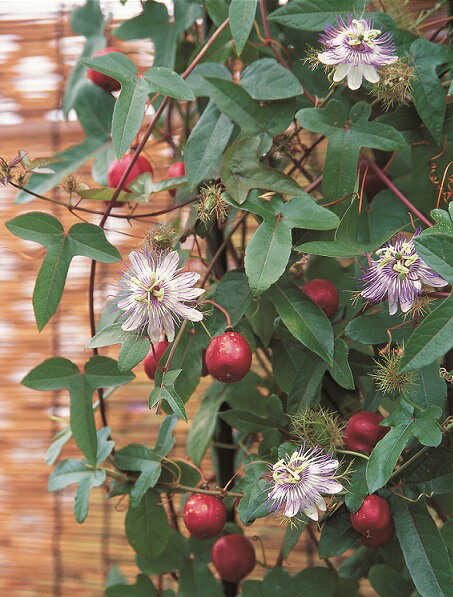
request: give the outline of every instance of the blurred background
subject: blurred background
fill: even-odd
[[[62,428],[69,415],[67,392],[35,392],[20,385],[20,381],[27,372],[46,358],[63,355],[82,367],[91,354],[83,349],[89,339],[87,291],[90,262],[87,258],[77,257],[72,262],[62,301],[57,314],[39,335],[34,319],[31,300],[34,283],[43,255],[42,247],[10,235],[3,223],[25,211],[40,210],[51,212],[68,228],[79,220],[64,208],[37,200],[30,204],[14,205],[14,188],[0,186],[0,335],[0,585],[3,595],[10,597],[69,597],[76,596],[93,597],[102,595],[105,578],[111,566],[118,564],[130,583],[137,572],[123,529],[125,504],[118,497],[107,501],[102,487],[93,491],[88,519],[81,527],[72,519],[74,492],[71,488],[57,493],[47,493],[47,480],[51,468],[45,464],[46,452],[55,433]],[[26,150],[31,158],[49,156],[82,140],[85,136],[76,120],[65,121],[60,110],[65,82],[83,47],[84,39],[70,31],[69,10],[85,1],[42,0],[0,1],[0,156],[10,161],[20,149]],[[158,418],[147,409],[147,399],[152,386],[138,365],[134,382],[117,390],[109,400],[109,415],[118,447],[136,441],[153,444],[159,424]],[[126,219],[110,218],[106,229],[108,238],[125,255],[139,243],[149,223],[135,224],[132,230]],[[274,563],[285,531],[274,518],[269,517],[245,530],[248,536],[259,535],[268,547],[268,559]],[[294,572],[317,563],[313,554],[317,532],[311,537],[305,532],[290,557],[288,568]],[[104,14],[112,13],[108,30],[141,11],[140,0],[128,0],[124,6],[117,0],[101,1]],[[147,144],[146,153],[153,165],[158,179],[163,178],[170,161],[168,146],[155,138]],[[147,68],[152,62],[152,44],[145,40],[124,43],[114,39],[114,47],[130,53],[137,64]],[[96,303],[98,314],[102,310],[118,267],[98,264]],[[180,421],[176,428],[176,456],[183,456],[188,425]],[[206,380],[189,403],[188,416],[193,418],[206,385]],[[172,200],[166,192],[152,198],[152,210],[164,208]],[[410,7],[417,13],[423,8],[433,7],[436,3],[411,0]],[[71,441],[63,450],[63,458],[77,457],[78,453]],[[90,166],[86,165],[78,173],[84,182],[91,184]],[[263,569],[257,566],[250,578],[261,577]],[[363,584],[362,595],[374,595],[373,591]],[[48,195],[56,199],[64,199],[57,189]],[[116,347],[101,353],[116,357]],[[100,216],[92,216],[90,221],[97,222]],[[149,205],[138,209],[149,211]]]

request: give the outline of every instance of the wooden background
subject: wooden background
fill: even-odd
[[[3,595],[10,597],[45,597],[100,596],[107,569],[118,564],[131,582],[137,570],[133,562],[133,553],[124,537],[123,521],[125,504],[116,499],[105,501],[102,487],[94,490],[88,520],[81,526],[74,521],[72,512],[74,493],[72,488],[56,494],[47,492],[47,481],[50,470],[44,463],[45,454],[53,435],[60,427],[50,416],[68,417],[68,397],[66,391],[50,393],[32,391],[20,385],[21,377],[47,357],[62,355],[82,366],[91,354],[83,349],[89,338],[87,295],[90,260],[79,256],[73,260],[59,311],[40,335],[37,331],[31,305],[33,287],[42,257],[40,246],[11,236],[2,223],[21,213],[33,210],[51,211],[68,228],[78,220],[64,209],[39,201],[26,205],[15,205],[13,188],[0,187],[0,300],[0,456],[0,585]],[[25,0],[19,2],[0,0],[0,156],[10,160],[23,148],[33,157],[48,156],[81,140],[83,135],[77,122],[64,122],[59,111],[65,80],[83,44],[83,39],[72,34],[68,22],[68,9],[79,2]],[[109,401],[109,416],[118,448],[136,440],[153,446],[160,419],[149,412],[146,405],[151,385],[138,365],[134,382],[116,391]],[[141,240],[127,235],[142,236],[149,223],[137,224],[132,231],[126,220],[110,218],[107,227],[107,236],[124,255]],[[274,519],[269,517],[245,530],[248,536],[259,535],[268,547],[269,563],[275,562],[285,529]],[[294,572],[317,563],[312,546],[305,533],[289,559],[289,569]],[[99,264],[96,288],[96,308],[101,310],[118,267]],[[166,145],[151,140],[146,149],[159,178],[164,176],[169,159]],[[139,0],[129,0],[125,7],[113,0],[102,4],[118,21],[140,12]],[[175,456],[183,456],[188,425],[180,421],[177,426]],[[196,412],[206,381],[201,385],[187,407],[189,418]],[[167,206],[170,198],[166,193],[152,198],[152,209]],[[150,44],[129,42],[124,48],[128,51],[139,49],[150,50]],[[64,450],[63,458],[80,457],[72,442]],[[410,2],[415,11],[434,3]],[[263,569],[257,565],[250,578],[262,577]],[[364,596],[375,594],[364,582],[361,591]],[[79,173],[84,180],[90,181],[89,166]],[[101,352],[115,357],[117,349]]]

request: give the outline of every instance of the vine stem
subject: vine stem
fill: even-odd
[[[226,319],[227,324],[227,328],[232,328],[232,324],[230,316],[227,310],[223,307],[214,301],[208,299],[204,299],[200,304],[211,304],[213,305],[221,311],[224,315]]]
[[[128,166],[124,172],[107,206],[99,224],[99,228],[103,228],[127,178],[164,110],[169,101],[169,96],[165,96],[161,104],[155,113],[134,153]],[[228,25],[229,19],[227,18],[218,28],[192,62],[187,68],[181,76],[184,80],[201,60],[212,45]],[[94,294],[96,267],[96,261],[92,260],[91,265],[89,283],[89,318],[91,335],[94,336],[96,331],[95,313],[94,306]],[[104,427],[108,426],[106,410],[103,395],[103,389],[99,387],[98,392],[100,406],[101,418]],[[93,348],[93,355],[99,354],[97,348]],[[152,102],[157,98],[159,94],[156,94],[153,98]]]
[[[397,476],[427,451],[434,446],[424,446],[410,458],[405,462],[396,470],[390,475],[389,480],[390,480]],[[445,432],[450,432],[453,428],[453,422],[445,428]]]
[[[369,160],[368,163],[369,166],[375,173],[386,185],[398,198],[407,208],[423,222],[426,226],[430,227],[433,225],[428,218],[413,205],[401,192],[374,161]]]
[[[271,49],[279,63],[284,67],[289,70],[291,70],[289,66],[283,58],[272,42],[272,38],[268,21],[267,16],[266,4],[266,0],[259,0],[261,18],[262,20],[266,38],[266,44],[271,47]],[[303,87],[304,94],[312,105],[316,106],[316,99],[308,90]]]
[[[351,455],[355,457],[359,457],[364,459],[369,460],[369,456],[366,455],[358,452],[348,450],[340,449],[337,448],[335,451],[338,453]]]
[[[195,487],[188,486],[181,484],[175,484],[164,482],[158,482],[157,485],[158,486],[171,488],[173,490],[186,492],[197,493],[222,497],[226,496],[238,498],[241,498],[245,495],[241,492],[237,492],[229,491],[221,489],[213,489],[213,490]]]

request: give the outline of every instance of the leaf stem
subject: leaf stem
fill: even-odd
[[[227,328],[232,328],[232,324],[230,316],[227,310],[216,302],[209,299],[205,299],[199,304],[211,304],[218,308],[225,316],[227,324]]]
[[[359,457],[364,459],[369,460],[369,456],[366,455],[358,452],[348,450],[340,449],[336,448],[338,449],[334,450],[338,453],[346,454],[351,455],[355,457]]]
[[[430,227],[433,225],[428,218],[413,205],[399,190],[381,169],[374,161],[370,160],[368,162],[369,166],[375,173],[386,185],[397,197],[405,206],[427,226]]]

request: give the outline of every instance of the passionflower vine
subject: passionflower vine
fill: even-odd
[[[376,261],[370,260],[369,265],[361,281],[366,287],[361,292],[361,296],[375,303],[379,302],[388,297],[390,315],[396,314],[398,307],[398,302],[403,313],[408,312],[418,297],[423,293],[422,284],[424,283],[434,287],[443,287],[448,283],[425,263],[417,254],[413,239],[421,233],[418,229],[409,241],[403,234],[397,235],[393,241],[376,251],[378,257]]]
[[[129,256],[131,267],[121,278],[118,284],[119,290],[115,301],[118,308],[122,313],[122,329],[126,331],[135,331],[148,334],[152,342],[157,342],[163,332],[170,343],[175,335],[175,321],[181,320],[200,321],[203,317],[200,312],[186,303],[193,303],[205,290],[194,287],[200,276],[194,272],[182,272],[178,269],[179,257],[177,251],[154,251],[147,249],[132,251]]]
[[[337,17],[336,26],[328,25],[319,38],[324,47],[324,51],[317,54],[318,60],[323,64],[336,67],[333,77],[334,82],[341,82],[346,76],[348,87],[352,90],[358,89],[362,84],[363,77],[371,83],[377,83],[380,79],[377,68],[394,63],[397,59],[393,39],[390,33],[383,33],[378,29],[374,29],[372,21],[364,18],[356,19],[350,17],[346,22],[342,17]]]
[[[274,512],[281,512],[286,518],[292,518],[301,511],[314,520],[318,520],[318,510],[326,511],[326,503],[323,496],[335,494],[343,490],[343,486],[337,480],[336,473],[340,463],[320,447],[306,447],[304,443],[299,450],[287,455],[272,466],[271,478],[272,488],[268,494],[268,502]]]

